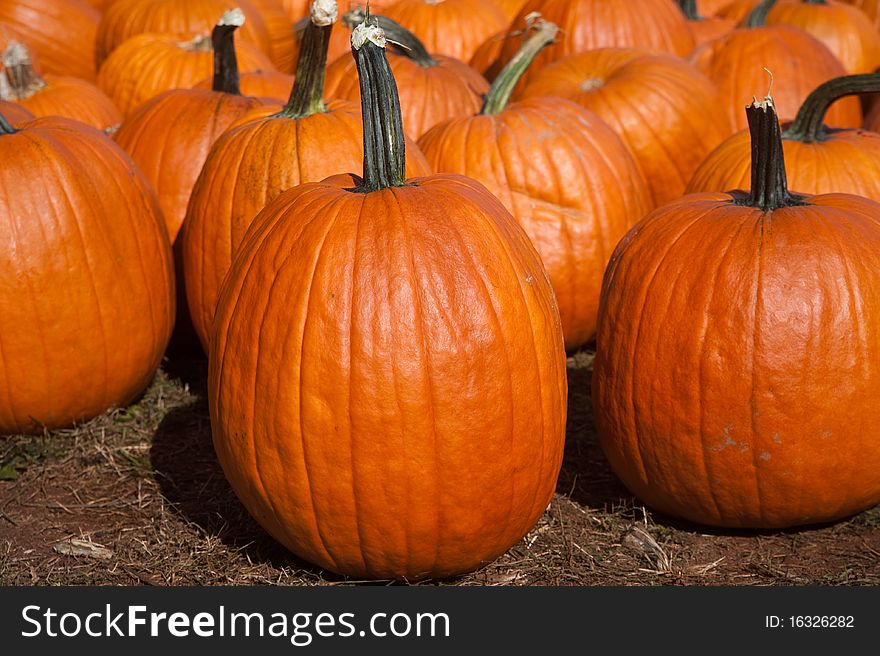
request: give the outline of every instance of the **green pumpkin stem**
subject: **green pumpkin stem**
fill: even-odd
[[[225,13],[212,31],[211,37],[213,52],[213,70],[212,91],[241,96],[238,66],[234,43],[234,33],[244,22],[244,15],[240,9],[233,9]]]
[[[804,204],[804,198],[789,191],[787,185],[783,148],[778,119],[772,99],[768,97],[763,101],[754,101],[746,107],[747,118],[750,132],[752,157],[751,166],[751,192],[743,204],[767,211],[772,211],[778,208]]]
[[[1,113],[0,115],[0,135],[7,134],[13,134],[17,132],[17,131],[7,120]]]
[[[405,143],[400,106],[396,83],[386,58],[384,33],[375,25],[369,25],[369,19],[355,28],[352,34],[352,52],[356,62],[359,79],[363,122],[364,163],[363,168],[363,180],[355,191],[367,193],[391,187],[397,187],[406,185],[405,168]]]
[[[695,21],[705,19],[699,14],[696,2],[696,0],[678,0],[678,4],[683,14],[687,20]]]
[[[533,32],[525,41],[519,50],[497,76],[491,86],[487,94],[480,115],[494,115],[503,111],[509,102],[512,92],[527,69],[543,48],[553,43],[559,30],[558,26],[538,16],[531,18],[527,17],[526,32]]]
[[[327,111],[323,99],[328,48],[333,25],[336,20],[336,1],[315,0],[312,9],[311,17],[304,31],[295,76],[295,81],[287,103],[279,115],[290,118],[300,118]]]
[[[766,26],[766,18],[770,11],[776,5],[776,0],[764,0],[748,14],[744,22],[744,25],[749,28],[754,28]]]
[[[843,97],[858,94],[880,92],[880,73],[841,76],[826,82],[817,87],[805,100],[801,106],[794,120],[783,133],[783,138],[807,143],[811,143],[823,140],[827,135],[827,131],[824,125],[824,118],[831,104]]]

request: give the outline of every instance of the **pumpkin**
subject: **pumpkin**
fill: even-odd
[[[723,10],[731,4],[733,0],[697,0],[697,10],[700,15],[710,17],[718,16]]]
[[[592,384],[593,406],[600,445],[617,476],[646,504],[662,512],[702,524],[728,527],[773,529],[838,520],[880,502],[880,431],[874,413],[880,398],[880,203],[851,194],[802,195],[788,191],[777,117],[770,98],[747,107],[753,146],[751,192],[691,194],[654,211],[630,231],[613,254],[604,280]]]
[[[154,193],[130,158],[100,131],[72,119],[52,115],[23,123],[16,129],[0,118],[0,185],[3,209],[0,213],[0,323],[3,355],[0,361],[0,434],[40,432],[89,419],[114,406],[124,406],[148,385],[160,361],[174,324],[174,284],[170,246]]]
[[[0,77],[0,99],[15,102],[26,108],[36,116],[58,115],[78,120],[102,130],[117,126],[121,120],[121,114],[111,100],[96,86],[86,80],[69,76],[56,76],[49,73],[42,77],[38,75],[31,64],[29,51],[23,44],[12,42],[3,53],[3,71]]]
[[[402,25],[416,35],[430,53],[444,55],[468,62],[482,43],[488,38],[509,26],[510,21],[492,0],[415,0],[399,0],[383,9],[382,14]],[[371,3],[371,13],[377,13],[377,9]]]
[[[493,0],[494,4],[498,7],[507,19],[511,22],[515,18],[527,1],[528,0]]]
[[[735,131],[747,128],[741,108],[753,95],[753,89],[767,85],[767,70],[772,73],[775,109],[784,120],[792,118],[809,93],[819,84],[846,74],[843,65],[822,43],[802,30],[786,26],[769,26],[750,28],[739,28],[725,36],[698,47],[690,57],[692,63],[716,83]],[[832,106],[826,116],[829,125],[836,127],[858,127],[863,120],[858,98],[847,97]]]
[[[622,139],[596,114],[562,98],[534,98],[507,105],[510,93],[518,78],[538,52],[556,37],[556,25],[538,20],[521,51],[496,78],[479,115],[451,119],[435,126],[418,141],[433,170],[465,175],[481,182],[499,199],[525,229],[543,259],[558,302],[566,348],[571,350],[593,339],[602,275],[613,247],[629,228],[652,208],[650,190],[638,166]]]
[[[501,68],[498,61],[507,32],[503,31],[491,36],[479,46],[469,61],[469,65],[480,73],[488,80],[493,80]]]
[[[701,161],[733,131],[716,87],[708,78],[677,57],[638,49],[616,48],[601,48],[563,58],[545,67],[541,75],[528,84],[517,97],[524,98],[554,96],[568,98],[596,113],[621,136],[633,152],[648,182],[653,200],[652,208],[680,196]]]
[[[830,104],[847,95],[880,91],[880,74],[862,74],[834,79],[819,86],[804,102],[793,121],[783,126],[782,134],[788,181],[791,187],[810,194],[841,192],[863,196],[880,202],[880,176],[876,170],[880,159],[880,133],[858,129],[829,129],[823,122],[824,114]],[[687,192],[747,189],[750,181],[751,149],[749,134],[744,131],[731,137],[710,154],[698,168],[688,186]]]
[[[802,29],[822,42],[842,63],[846,72],[851,74],[872,72],[880,67],[880,34],[869,18],[858,8],[833,0],[765,0],[752,14],[749,24],[788,25]]]
[[[348,174],[287,190],[260,213],[224,284],[209,359],[209,404],[214,445],[225,475],[245,507],[270,534],[297,555],[324,568],[350,577],[410,581],[456,575],[487,564],[518,542],[544,512],[554,490],[563,452],[567,380],[559,318],[542,263],[523,231],[495,197],[474,180],[451,174],[406,179],[404,141],[392,74],[382,54],[380,28],[363,24],[353,31],[359,73],[363,81],[364,177]]]
[[[183,222],[190,194],[211,146],[236,119],[263,103],[256,98],[241,95],[238,80],[238,70],[233,36],[242,21],[243,14],[228,11],[211,32],[215,68],[210,89],[175,89],[162,93],[142,105],[123,121],[113,138],[134,160],[157,192],[170,238],[174,243]]]
[[[284,73],[274,70],[255,70],[239,74],[239,83],[240,93],[246,96],[263,98],[281,101],[288,96],[295,79],[293,75]],[[213,77],[202,80],[195,84],[192,88],[205,89],[212,89],[214,82]]]
[[[880,103],[875,103],[870,113],[866,116],[865,123],[865,129],[880,133]]]
[[[473,114],[480,109],[489,84],[478,72],[457,59],[443,55],[430,54],[414,34],[391,19],[371,14],[370,21],[377,21],[399,54],[389,58],[401,101],[404,129],[406,133],[417,139],[431,127],[449,118]],[[360,101],[360,90],[354,59],[349,54],[328,66],[326,73],[326,94],[333,98]]]
[[[220,16],[229,10],[240,9],[247,19],[241,30],[241,41],[248,41],[267,55],[272,51],[272,41],[262,16],[247,0],[187,0],[183,2],[176,0],[115,0],[106,10],[101,17],[96,36],[95,62],[99,70],[113,51],[131,38],[143,34],[175,34],[179,41],[187,41],[210,33]]]
[[[705,16],[698,11],[696,0],[679,0],[679,5],[687,21],[687,25],[690,31],[696,46],[725,35],[735,29],[736,25],[735,21],[723,17]]]
[[[0,5],[0,20],[12,27],[40,61],[39,72],[80,78],[91,81],[95,79],[96,67],[94,54],[96,35],[101,14],[80,0],[1,0]]]
[[[873,22],[876,28],[880,31],[880,2],[877,0],[842,0],[861,9]]]
[[[98,85],[114,102],[126,118],[141,105],[161,93],[172,89],[189,88],[212,73],[214,57],[211,38],[208,34],[184,41],[172,34],[137,34],[115,49],[100,68],[98,78]],[[240,42],[237,46],[238,65],[244,71],[273,69],[271,62],[263,52],[248,42]],[[236,9],[223,16],[239,15]]]
[[[523,29],[530,14],[537,11],[545,19],[561,27],[561,36],[555,44],[543,50],[521,82],[521,88],[540,72],[545,65],[568,55],[603,47],[640,47],[685,56],[694,49],[694,41],[684,16],[672,0],[529,0],[515,19],[502,47],[499,64],[504,66],[518,49],[523,39]]]
[[[246,0],[249,6],[256,10],[265,25],[268,38],[268,49],[267,53],[274,66],[280,71],[286,73],[292,73],[295,67],[297,51],[293,36],[293,23],[280,0]]]
[[[251,111],[238,119],[213,145],[193,188],[184,222],[182,246],[186,294],[194,329],[207,352],[210,341],[210,332],[219,289],[246,230],[258,212],[285,189],[359,167],[364,155],[359,126],[361,121],[359,107],[355,102],[332,100],[325,105],[322,99],[328,39],[336,16],[336,3],[332,0],[317,0],[319,11],[313,13],[300,53],[295,83],[285,107],[268,105]],[[416,175],[430,172],[422,154],[413,148],[415,156],[410,163]]]

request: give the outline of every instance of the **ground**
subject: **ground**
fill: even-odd
[[[134,405],[114,410],[79,427],[35,436],[0,436],[0,585],[112,584],[117,585],[347,585],[357,584],[298,560],[266,534],[247,514],[226,482],[213,452],[205,393],[206,361],[195,347],[172,346],[150,387]],[[565,457],[553,503],[528,535],[496,561],[469,575],[428,584],[457,585],[561,585],[572,586],[685,585],[795,585],[852,586],[880,585],[880,506],[833,524],[776,532],[716,530],[676,521],[647,509],[631,496],[610,470],[596,441],[589,400],[592,351],[589,346],[568,358],[569,414]]]

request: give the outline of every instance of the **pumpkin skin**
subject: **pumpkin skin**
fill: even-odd
[[[245,0],[187,0],[183,2],[176,0],[115,0],[101,16],[95,39],[95,63],[99,70],[112,52],[130,38],[147,33],[176,35],[179,41],[186,41],[201,35],[209,35],[213,27],[225,12],[239,7],[247,18],[239,31],[240,41],[247,41],[268,55],[271,51],[271,40],[264,21],[256,9]]]
[[[29,110],[14,102],[0,100],[0,114],[11,124],[16,127],[22,122],[31,120],[36,118]]]
[[[802,29],[824,43],[828,48],[842,63],[846,72],[852,74],[874,72],[880,65],[880,34],[867,16],[859,9],[841,2],[830,0],[820,4],[798,0],[779,0],[769,12],[766,18],[766,25],[788,25]]]
[[[97,84],[114,102],[125,118],[142,104],[161,93],[172,89],[189,88],[213,72],[213,54],[209,38],[203,37],[190,41],[181,41],[177,36],[166,34],[138,34],[115,49],[100,68]],[[257,70],[274,69],[268,57],[257,48],[249,43],[238,41],[236,45],[239,67],[242,72]]]
[[[452,119],[434,127],[418,141],[431,167],[436,171],[462,174],[481,182],[501,201],[526,231],[541,256],[557,298],[567,350],[573,349],[594,338],[602,275],[613,247],[632,225],[653,208],[648,186],[626,145],[600,117],[565,99],[535,98],[512,104],[498,114]]]
[[[277,70],[286,73],[291,73],[295,70],[297,49],[293,36],[293,25],[286,11],[279,0],[247,0],[248,4],[258,13],[265,25],[268,38],[268,56]]]
[[[0,361],[0,374],[7,383],[0,390],[0,433],[38,432],[94,417],[112,406],[124,406],[146,387],[157,368],[174,324],[174,284],[171,249],[154,193],[129,157],[100,131],[70,119],[52,116],[23,123],[17,133],[0,135],[2,195],[0,246],[0,333],[3,337],[3,357]]]
[[[808,94],[821,83],[846,74],[843,65],[821,42],[799,29],[784,26],[737,29],[726,36],[698,47],[690,57],[690,61],[717,85],[735,132],[747,128],[742,108],[755,94],[755,90],[768,88],[768,77],[764,67],[772,71],[774,80],[772,89],[777,109],[781,120],[791,119]],[[859,127],[862,122],[861,106],[857,98],[847,97],[832,106],[826,117],[829,125],[836,127]]]
[[[527,0],[493,0],[494,4],[498,7],[507,19],[511,21],[515,18],[525,4]]]
[[[507,28],[510,22],[492,0],[444,0],[438,3],[432,0],[400,0],[386,7],[382,14],[393,19],[415,34],[429,52],[444,55],[468,62],[482,43],[491,36]],[[371,12],[376,14],[376,9],[371,5]]]
[[[634,494],[657,510],[703,524],[743,528],[782,528],[837,520],[880,503],[880,423],[872,411],[880,397],[880,203],[852,194],[805,195],[788,192],[777,117],[770,98],[747,106],[752,143],[752,191],[691,194],[654,211],[633,228],[619,244],[605,273],[592,387],[594,413],[600,444],[615,472]]]
[[[512,58],[523,42],[522,30],[526,23],[526,15],[537,10],[544,19],[557,25],[561,31],[557,42],[544,49],[523,77],[517,89],[522,88],[535,77],[539,77],[544,66],[565,56],[602,47],[633,47],[653,49],[684,57],[694,49],[694,42],[686,21],[677,5],[671,0],[529,0],[515,19],[502,47],[499,63],[502,67]]]
[[[847,4],[853,5],[859,8],[872,20],[875,27],[880,31],[880,2],[877,0],[844,0]]]
[[[0,5],[0,20],[9,24],[20,33],[40,64],[37,70],[43,73],[76,77],[94,82],[96,73],[95,52],[95,41],[101,14],[92,7],[78,0],[1,0]]]
[[[618,48],[601,48],[563,58],[550,64],[517,95],[522,98],[549,96],[565,97],[596,113],[622,137],[634,154],[650,187],[652,198],[652,209],[681,195],[697,167],[713,149],[733,132],[717,89],[707,77],[679,58],[638,49]]]
[[[866,116],[865,123],[865,128],[874,132],[880,132],[880,103],[875,103],[869,114]]]
[[[449,576],[476,568],[503,553],[532,527],[552,497],[562,456],[567,387],[562,337],[550,287],[536,252],[511,216],[479,183],[460,176],[440,175],[408,181],[413,185],[364,194],[345,191],[359,181],[351,175],[288,190],[262,212],[224,285],[209,363],[209,402],[215,449],[228,480],[246,507],[274,538],[302,557],[329,570],[357,577],[412,580]],[[252,317],[259,316],[263,328],[255,333]]]
[[[271,70],[257,70],[241,73],[239,77],[240,87],[242,95],[274,100],[280,102],[287,98],[295,80],[293,75]],[[211,89],[213,78],[205,78],[194,85],[193,88],[204,89]]]

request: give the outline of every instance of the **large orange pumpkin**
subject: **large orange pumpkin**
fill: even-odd
[[[123,117],[110,98],[90,81],[70,76],[57,76],[53,74],[38,75],[31,64],[29,51],[23,44],[12,42],[3,53],[3,79],[0,83],[0,99],[19,103],[37,116],[57,115],[75,119],[102,130],[116,127]]]
[[[418,142],[434,171],[462,174],[480,181],[501,201],[523,227],[539,251],[556,294],[567,348],[572,350],[594,337],[602,274],[612,250],[629,227],[653,208],[649,187],[625,143],[598,115],[562,98],[535,98],[507,105],[510,92],[533,57],[556,36],[556,26],[539,20],[521,51],[497,77],[479,114],[451,119],[434,126]]]
[[[453,174],[406,179],[401,125],[392,74],[367,25],[354,30],[364,43],[356,53],[364,86],[364,178],[348,174],[288,190],[262,211],[224,284],[209,361],[209,402],[214,444],[225,475],[246,508],[270,534],[302,558],[340,574],[361,578],[412,580],[453,575],[477,568],[505,552],[533,527],[553,495],[563,451],[567,386],[562,334],[552,292],[538,255],[522,230],[495,197],[474,180]]]
[[[849,194],[805,195],[788,192],[778,124],[771,100],[752,103],[747,109],[754,147],[751,192],[690,194],[655,211],[633,228],[614,253],[605,276],[592,387],[594,413],[601,446],[615,472],[636,496],[657,510],[703,524],[749,528],[778,528],[836,520],[880,503],[880,426],[876,418],[880,392],[880,203]]]
[[[859,129],[829,129],[822,120],[830,104],[849,94],[880,92],[880,74],[864,74],[834,79],[818,87],[804,102],[793,121],[783,126],[782,134],[788,180],[792,188],[811,194],[842,192],[863,196],[880,202],[880,134],[874,131]],[[748,131],[743,131],[729,138],[710,154],[698,168],[688,186],[688,193],[704,191],[723,191],[749,188],[751,173],[751,145]]]
[[[629,48],[599,48],[560,59],[548,65],[517,96],[521,98],[555,96],[568,98],[596,113],[622,137],[634,154],[649,184],[653,200],[652,208],[676,198],[682,194],[695,169],[712,150],[733,132],[717,88],[707,77],[679,58],[667,54]]]
[[[194,328],[206,352],[210,341],[210,332],[219,289],[246,230],[260,210],[283,191],[305,182],[319,181],[331,175],[358,167],[365,156],[359,127],[361,122],[359,105],[351,101],[322,101],[328,37],[337,14],[335,0],[315,0],[325,10],[314,13],[303,42],[294,86],[285,107],[268,105],[251,111],[240,118],[213,145],[193,189],[187,209],[182,238],[184,273],[188,304]],[[410,174],[422,175],[431,171],[420,152],[414,147]]]
[[[370,20],[379,24],[396,49],[389,58],[401,101],[404,130],[416,140],[433,126],[449,118],[471,115],[479,110],[489,86],[484,77],[471,67],[457,59],[445,55],[431,54],[414,34],[393,20],[383,16],[371,15]],[[360,89],[355,63],[350,53],[330,64],[326,72],[326,96],[360,102]]]
[[[131,159],[103,133],[77,121],[53,115],[22,123],[17,130],[0,118],[0,189],[2,193],[0,221],[0,333],[3,343],[0,367],[0,434],[42,431],[89,419],[110,408],[127,404],[150,382],[163,354],[174,324],[174,286],[171,249],[154,193]]]

